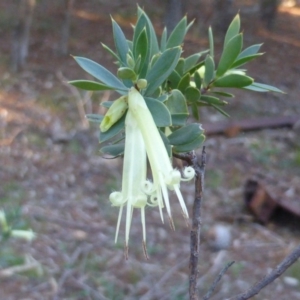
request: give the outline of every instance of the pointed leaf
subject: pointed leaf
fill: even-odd
[[[256,44],[254,45],[253,45],[243,50],[239,55],[237,59],[241,59],[241,58],[257,54],[263,44]]]
[[[149,63],[149,49],[147,33],[146,28],[144,28],[141,32],[137,39],[136,43],[134,45],[133,53],[135,58],[139,57],[140,56],[141,57],[141,61],[140,66],[137,71],[138,75],[139,73],[139,78],[143,78],[146,75]],[[143,70],[143,72],[142,73],[139,71]]]
[[[203,84],[205,88],[209,86],[210,83],[214,78],[215,64],[213,58],[209,55],[208,54],[205,60],[205,72],[203,82]]]
[[[195,139],[189,143],[181,145],[175,146],[173,147],[173,151],[176,153],[180,153],[189,152],[198,148],[202,146],[202,145],[205,140],[205,135],[203,134],[201,134]]]
[[[168,40],[167,42],[166,49],[171,48],[179,46],[182,44],[186,33],[187,21],[186,15],[176,26],[170,35]]]
[[[145,101],[149,110],[151,113],[157,127],[162,127],[171,126],[172,122],[171,121],[171,117],[170,113],[168,109],[161,101],[151,98],[145,97]]]
[[[252,78],[245,75],[235,74],[231,74],[221,77],[215,81],[214,80],[213,86],[216,87],[228,87],[241,88],[252,84],[253,83],[253,79]]]
[[[106,155],[104,154],[111,155],[113,157],[117,157],[123,154],[124,153],[125,145],[124,143],[120,143],[118,144],[112,145],[108,145],[101,148],[100,149],[100,153]]]
[[[196,53],[188,57],[184,60],[184,65],[183,72],[184,74],[189,71],[189,70],[195,66],[201,56],[201,53]]]
[[[181,79],[178,85],[177,89],[179,89],[183,94],[188,86],[189,86],[190,82],[190,74],[188,73],[186,73]]]
[[[211,93],[219,96],[222,96],[231,98],[234,97],[234,94],[229,93],[221,91],[214,91]]]
[[[68,83],[78,88],[89,91],[98,91],[109,90],[113,90],[114,88],[108,86],[97,82],[86,80],[72,80],[74,81],[69,81]]]
[[[224,48],[225,48],[230,40],[235,36],[239,34],[240,28],[240,18],[239,14],[237,14],[229,26],[225,36],[224,44]]]
[[[199,90],[201,89],[202,81],[201,77],[200,76],[199,72],[195,72],[194,75],[194,81],[196,86]]]
[[[213,32],[211,27],[210,26],[208,31],[209,43],[209,47],[210,55],[213,59],[214,55],[214,45]]]
[[[148,86],[145,92],[145,95],[151,95],[168,77],[174,69],[177,64],[179,58],[181,53],[181,49],[182,48],[178,47],[176,48],[172,48],[165,51],[157,60],[148,73],[146,77],[146,78],[148,82]]]
[[[227,44],[222,53],[217,70],[216,75],[218,77],[222,76],[226,71],[230,69],[231,66],[234,62],[238,56],[242,48],[243,37],[242,34],[237,34],[239,35],[234,36]]]
[[[88,120],[89,121],[95,123],[99,123],[99,125],[102,121],[104,117],[103,115],[95,114],[87,114],[86,117]]]
[[[162,33],[160,45],[160,51],[163,52],[166,50],[167,36],[167,28],[165,27]]]
[[[240,58],[240,59],[237,58],[235,62],[232,64],[231,68],[234,68],[239,67],[252,60],[258,57],[263,55],[263,53],[260,53],[256,54]]]
[[[228,104],[227,102],[219,99],[219,98],[207,95],[201,95],[200,101],[207,102],[205,103],[212,104],[222,106]]]
[[[118,61],[120,60],[119,56],[111,49],[106,45],[102,43],[101,43],[104,49],[108,51],[114,58],[115,59]]]
[[[175,69],[176,71],[176,73],[177,71],[179,75],[183,76],[184,72],[184,65],[185,63],[183,58],[180,58],[178,61],[178,62]]]
[[[228,114],[222,109],[218,106],[213,104],[212,104],[209,105],[212,106],[214,108],[223,115],[228,118],[231,116]]]
[[[168,82],[167,82],[169,86],[171,89],[175,89],[177,88],[179,83],[181,79],[180,75],[174,70],[173,70],[171,74],[170,74],[168,78]]]
[[[120,60],[122,65],[125,66],[127,65],[127,56],[128,50],[129,50],[127,41],[125,36],[122,30],[119,25],[115,22],[113,18],[111,18],[112,22],[113,32],[113,36],[116,49]]]
[[[197,123],[193,123],[182,127],[178,129],[168,136],[168,137],[170,144],[175,146],[190,143],[194,140],[201,134],[203,134],[204,131],[201,125]]]
[[[255,82],[251,85],[244,88],[246,88],[250,90],[258,91],[260,92],[269,91],[281,93],[286,93],[281,90],[273,86],[265,84]]]
[[[159,49],[156,34],[153,26],[150,19],[149,18],[143,10],[139,7],[138,6],[138,11],[139,17],[134,29],[133,45],[135,45],[138,37],[143,29],[146,27],[147,34],[148,40],[148,45],[150,46],[149,53],[150,57],[159,52]]]
[[[79,65],[87,72],[94,77],[108,86],[115,89],[120,92],[121,91],[127,91],[128,89],[120,80],[109,71],[105,68],[97,63],[89,59],[82,57],[74,57],[74,58]]]
[[[197,120],[199,120],[199,112],[198,107],[196,102],[193,102],[191,105],[191,109],[193,117]]]
[[[184,95],[178,90],[175,89],[171,91],[171,94],[167,101],[165,101],[165,104],[170,112],[171,113],[172,123],[173,126],[181,126],[185,124],[188,116],[188,110]]]

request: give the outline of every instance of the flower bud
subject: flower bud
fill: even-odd
[[[106,113],[100,125],[100,128],[101,132],[105,132],[121,118],[124,114],[128,107],[127,100],[127,96],[123,96],[116,100],[115,100]]]
[[[147,80],[145,79],[139,79],[136,84],[137,84],[138,89],[145,89],[147,86]]]

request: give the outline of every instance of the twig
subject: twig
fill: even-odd
[[[285,257],[281,263],[270,273],[246,291],[240,294],[229,299],[227,300],[246,300],[251,298],[256,295],[264,288],[271,283],[276,279],[282,275],[287,269],[299,259],[300,255],[300,245],[298,245],[289,255]]]
[[[189,266],[190,270],[189,283],[189,294],[190,300],[198,300],[197,294],[197,290],[198,268],[199,252],[200,242],[201,218],[201,204],[203,196],[204,186],[204,179],[206,160],[206,156],[205,147],[203,147],[201,158],[201,164],[199,165],[197,157],[194,151],[187,154],[179,155],[174,153],[174,156],[185,161],[194,168],[196,173],[195,188],[195,199],[193,207],[192,218],[191,240],[190,245],[190,261]]]
[[[76,270],[72,268],[72,269],[65,269],[59,280],[57,286],[57,290],[53,298],[53,300],[59,300],[59,295],[66,281],[75,271]],[[75,249],[75,250],[68,261],[68,265],[73,266],[78,259],[81,254],[83,250],[84,249],[80,246]]]
[[[228,263],[227,263],[215,279],[212,285],[209,289],[208,291],[203,298],[203,300],[208,300],[211,296],[215,289],[218,283],[219,283],[223,276],[227,271],[227,270],[236,262],[232,261]]]
[[[88,129],[89,127],[89,123],[85,116],[86,114],[85,107],[84,107],[87,102],[90,101],[90,92],[85,93],[84,99],[82,99],[82,97],[79,91],[73,86],[67,83],[67,80],[63,75],[61,71],[58,71],[56,74],[57,78],[68,88],[75,98],[78,111],[81,120],[82,128],[84,129]]]
[[[163,285],[170,277],[187,263],[187,259],[185,259],[179,263],[175,265],[165,273],[157,283],[145,294],[141,297],[140,296],[140,300],[146,300],[153,299],[155,295],[155,292],[161,290]]]
[[[18,265],[10,267],[0,270],[0,278],[5,278],[10,277],[18,273],[26,272],[32,270],[36,269],[38,273],[41,273],[40,268],[41,270],[41,266],[40,263],[33,259],[34,258],[27,257],[24,265]]]

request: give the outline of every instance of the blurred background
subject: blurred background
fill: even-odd
[[[124,260],[123,249],[124,230],[121,226],[118,244],[113,243],[119,209],[111,207],[108,198],[109,193],[121,187],[122,159],[106,160],[99,155],[97,126],[86,123],[85,113],[101,113],[100,101],[114,100],[115,95],[109,92],[92,94],[72,88],[65,82],[75,79],[91,79],[76,64],[71,55],[84,56],[96,61],[113,71],[117,69],[112,58],[102,47],[101,42],[114,49],[110,15],[115,19],[130,39],[136,16],[136,1],[74,0],[0,0],[0,208],[5,210],[11,227],[23,229],[32,228],[38,235],[32,243],[15,240],[1,241],[0,254],[0,300],[45,299],[188,299],[189,228],[185,226],[176,197],[172,206],[176,231],[161,223],[158,211],[150,209],[146,212],[148,261],[143,257],[141,228],[139,214],[134,215],[130,239],[129,260]],[[266,54],[247,65],[248,73],[259,82],[274,85],[287,94],[245,92],[241,90],[233,91],[235,96],[224,109],[231,115],[229,119],[206,107],[201,112],[201,122],[207,131],[207,164],[205,194],[202,213],[202,223],[199,290],[203,296],[218,273],[228,261],[236,261],[223,278],[213,299],[225,299],[248,288],[272,268],[299,243],[300,163],[300,84],[300,1],[254,0],[180,0],[156,1],[137,1],[153,21],[158,36],[166,25],[170,30],[186,14],[189,21],[196,19],[184,42],[184,56],[208,49],[207,29],[211,24],[215,38],[216,58],[220,54],[226,29],[236,13],[240,12],[244,37],[244,48],[253,44],[263,43],[262,50]],[[253,299],[300,299],[300,263],[298,262],[279,279]],[[273,206],[262,211],[257,208],[255,193],[258,185],[268,197],[259,198],[264,203],[270,197],[273,201]],[[192,183],[181,185],[190,213],[193,203],[194,187]],[[255,187],[245,198],[245,185],[251,179]],[[244,199],[252,203],[252,212],[246,205]],[[288,199],[287,205],[281,206],[282,199]]]

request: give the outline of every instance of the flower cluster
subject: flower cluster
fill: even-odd
[[[146,239],[145,210],[146,206],[158,206],[162,221],[164,221],[162,211],[163,207],[166,207],[171,226],[174,230],[169,197],[168,190],[175,191],[181,206],[182,211],[184,218],[188,219],[188,212],[180,190],[180,181],[191,180],[195,174],[194,168],[190,167],[185,168],[183,178],[179,170],[173,168],[164,144],[157,127],[143,97],[136,88],[132,87],[129,91],[127,100],[128,102],[128,110],[125,122],[125,132],[126,136],[124,158],[122,188],[122,192],[112,192],[109,198],[113,206],[120,206],[115,241],[117,240],[123,208],[126,204],[125,250],[127,258],[128,254],[129,234],[134,207],[141,209],[141,220],[143,231],[143,249],[147,258],[146,245],[145,247]],[[147,180],[147,156],[151,167],[153,182]]]

